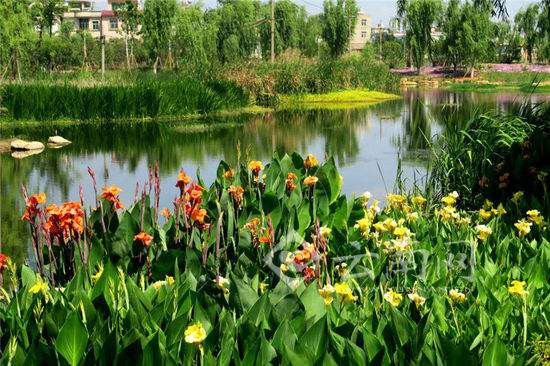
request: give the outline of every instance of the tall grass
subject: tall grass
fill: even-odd
[[[462,202],[467,206],[479,206],[485,198],[501,201],[510,197],[514,192],[521,191],[541,201],[550,200],[548,194],[550,163],[550,147],[547,142],[550,137],[550,108],[546,105],[536,105],[526,104],[505,115],[501,114],[479,114],[461,123],[447,123],[445,130],[432,147],[433,161],[430,177],[430,190],[440,195],[456,190],[463,197]]]
[[[58,119],[101,120],[171,116],[208,113],[220,109],[246,106],[249,98],[243,89],[228,81],[215,81],[203,82],[190,78],[165,81],[152,81],[115,85],[80,86],[68,84],[59,85],[46,83],[12,84],[4,85],[0,90],[1,105],[7,109],[7,116],[17,120],[27,119],[41,121]]]

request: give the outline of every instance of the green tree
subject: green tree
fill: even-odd
[[[491,41],[491,27],[490,12],[481,10],[472,3],[468,1],[463,5],[460,21],[463,27],[459,39],[462,58],[465,64],[470,70],[472,78],[475,72],[475,68],[481,60],[485,57]]]
[[[530,4],[527,8],[523,9],[515,15],[515,22],[519,31],[520,31],[523,37],[523,46],[527,53],[528,61],[530,63],[532,63],[534,50],[538,40],[539,35],[537,31],[537,22],[539,18],[539,8],[538,4]]]
[[[455,72],[462,62],[461,56],[462,55],[459,38],[463,28],[461,21],[461,8],[459,0],[450,0],[446,8],[442,23],[442,28],[443,38],[441,43],[443,56],[448,64],[452,65]]]
[[[255,26],[260,10],[260,3],[254,0],[220,0],[220,5],[215,12],[215,17],[217,24],[217,48],[220,60],[225,63],[228,62],[233,62],[249,58],[257,48],[258,42],[258,35]]]
[[[115,11],[122,21],[122,25],[121,28],[124,35],[125,45],[126,64],[128,69],[135,63],[133,48],[135,37],[137,34],[141,16],[139,11],[137,2],[129,0],[127,0]]]
[[[307,15],[304,7],[296,4],[290,0],[280,0],[275,3],[275,53],[279,54],[290,48],[297,48],[299,45],[301,32],[307,21]],[[260,27],[260,40],[262,52],[265,59],[270,54],[271,32],[271,24],[269,20],[271,17],[271,5],[267,2],[262,8],[262,13],[265,20]]]
[[[358,8],[355,0],[336,0],[336,4],[333,0],[325,0],[323,12],[321,16],[322,38],[326,42],[330,55],[335,58],[340,56],[348,50],[353,30],[355,27],[357,20]]]
[[[539,16],[537,24],[539,34],[540,44],[539,50],[538,54],[540,58],[547,61],[550,60],[550,0],[549,0],[542,3],[542,7]]]
[[[319,15],[315,15],[307,18],[300,32],[299,48],[304,56],[311,57],[318,56],[319,50],[319,42],[321,38],[321,24]]]
[[[413,0],[408,3],[405,13],[406,27],[406,36],[411,51],[413,63],[419,73],[426,56],[431,54],[433,40],[432,39],[431,31],[437,20],[441,11],[442,5],[440,0]]]
[[[66,8],[65,1],[63,0],[33,0],[30,5],[30,11],[36,26],[39,31],[39,39],[42,40],[44,30],[47,29],[51,37],[52,33],[53,25],[60,20]]]
[[[156,75],[159,62],[163,54],[167,53],[169,48],[172,34],[173,22],[177,12],[178,8],[176,0],[146,0],[144,4],[144,9],[142,19],[142,33],[145,44],[151,56],[154,60],[153,67],[153,71]]]
[[[216,46],[216,37],[217,29],[214,22],[208,22],[201,7],[197,5],[193,5],[185,8],[180,11],[175,21],[175,29],[174,46],[178,60],[190,70],[198,72],[207,72],[213,64],[217,61]]]
[[[11,71],[11,77],[21,79],[21,64],[23,60],[27,55],[34,38],[35,34],[33,27],[33,22],[29,10],[29,2],[25,0],[0,0],[0,81]]]

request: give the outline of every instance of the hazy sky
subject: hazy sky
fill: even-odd
[[[396,10],[395,0],[357,0],[360,9],[371,16],[373,24],[377,24],[381,22],[386,25],[391,18],[395,16]],[[305,6],[309,13],[314,14],[322,11],[323,0],[293,0],[297,3]],[[532,0],[507,0],[507,4],[510,16],[513,17],[520,8],[536,1]],[[217,0],[202,0],[201,3],[203,3],[205,7],[215,7],[217,3]],[[103,9],[108,1],[105,0],[96,0],[96,9]],[[194,2],[198,2],[197,0],[193,0]]]

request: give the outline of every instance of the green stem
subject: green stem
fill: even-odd
[[[525,296],[523,299],[523,344],[524,348],[526,346],[527,338],[527,324],[528,320],[527,315],[527,299]]]

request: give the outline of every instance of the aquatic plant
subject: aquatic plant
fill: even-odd
[[[74,365],[90,363],[257,364],[310,364],[451,363],[456,362],[500,364],[544,361],[549,329],[545,314],[550,297],[550,249],[547,206],[534,206],[521,195],[500,203],[485,202],[482,209],[492,213],[489,218],[459,208],[464,196],[452,191],[439,202],[427,201],[424,197],[389,194],[384,208],[368,193],[351,200],[341,194],[342,181],[332,158],[322,163],[312,155],[305,159],[296,154],[276,157],[268,162],[219,163],[216,180],[208,187],[200,178],[194,181],[183,169],[174,183],[174,207],[158,208],[160,170],[152,166],[147,184],[136,192],[133,202],[121,202],[117,187],[97,187],[93,169],[89,171],[97,200],[90,211],[80,210],[85,204],[73,202],[52,206],[43,194],[28,195],[24,217],[32,232],[36,267],[20,266],[2,254],[0,260],[3,285],[0,291],[0,344],[3,362],[17,364],[49,362],[54,359]]]

